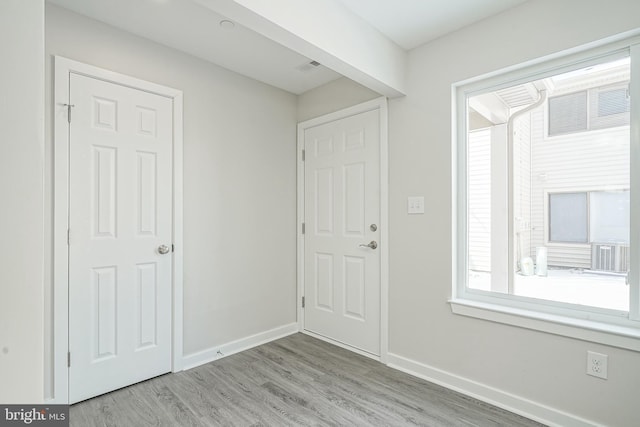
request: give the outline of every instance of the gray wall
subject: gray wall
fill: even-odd
[[[43,273],[43,235],[44,77],[43,61],[44,55],[44,1],[2,0],[0,4],[0,40],[3,65],[0,69],[0,128],[2,136],[0,158],[0,233],[2,240],[0,247],[0,353],[0,402],[4,404],[15,403],[37,403],[42,401],[43,375],[43,315],[42,311],[43,299],[42,279]]]
[[[298,96],[298,100],[297,117],[300,122],[326,114],[380,97],[381,95],[347,78],[342,77],[317,88],[306,92]]]
[[[390,305],[390,352],[451,374],[600,423],[612,426],[638,425],[637,387],[640,382],[640,353],[454,315],[446,302],[451,294],[451,84],[459,81],[639,27],[640,3],[634,0],[601,1],[597,0],[535,0],[412,50],[408,69],[407,96],[390,101]],[[585,375],[587,349],[609,354],[609,379],[605,381]],[[410,195],[425,195],[429,201],[425,215],[406,215],[406,198]]]
[[[47,207],[51,206],[52,125],[51,121],[52,55],[58,55],[182,90],[184,95],[184,355],[212,348],[296,321],[295,287],[296,237],[295,219],[296,205],[296,97],[289,93],[244,77],[214,65],[49,4],[46,10],[47,96]],[[51,278],[46,280],[50,304]],[[48,321],[52,313],[49,308],[46,314]],[[51,217],[47,209],[49,231]],[[53,255],[48,250],[47,261]]]

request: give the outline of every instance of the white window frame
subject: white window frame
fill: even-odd
[[[467,190],[466,185],[467,153],[467,101],[469,97],[585,67],[608,60],[613,60],[627,55],[631,55],[631,136],[630,145],[631,183],[640,183],[640,115],[634,112],[640,111],[640,38],[637,31],[597,42],[464,81],[452,84],[452,225],[452,295],[449,301],[453,313],[491,321],[633,350],[640,352],[640,226],[633,227],[631,233],[631,270],[628,277],[630,289],[630,312],[625,312],[546,301],[514,295],[470,289],[467,285],[468,260],[467,255]],[[631,186],[631,218],[640,217],[640,185]],[[512,193],[513,170],[509,165],[509,193]],[[513,260],[514,240],[509,239],[509,258]],[[513,283],[515,269],[509,267],[509,282]],[[513,196],[509,195],[509,212],[513,211]],[[509,222],[509,235],[513,235],[513,221]]]

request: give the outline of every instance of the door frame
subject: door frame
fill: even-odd
[[[144,91],[172,99],[173,107],[172,196],[172,234],[174,247],[172,269],[172,320],[171,371],[182,371],[183,361],[183,200],[183,95],[182,91],[114,72],[59,56],[55,56],[53,121],[54,125],[53,150],[54,163],[53,228],[53,337],[52,363],[53,385],[53,403],[66,404],[69,400],[69,385],[67,359],[69,344],[69,306],[68,302],[69,282],[68,226],[69,220],[69,125],[66,106],[69,102],[69,77],[72,73]]]
[[[386,364],[388,352],[389,261],[388,180],[388,111],[387,98],[383,96],[351,107],[298,123],[297,130],[297,284],[297,296],[296,300],[298,327],[301,332],[329,342],[374,359]],[[317,126],[363,113],[377,110],[379,113],[380,147],[380,168],[379,172],[380,186],[380,293],[380,357],[378,358],[355,348],[313,333],[304,329],[304,311],[302,307],[302,299],[305,294],[305,270],[304,266],[305,252],[305,236],[302,229],[302,225],[305,221],[305,164],[303,160],[304,138],[305,130]]]

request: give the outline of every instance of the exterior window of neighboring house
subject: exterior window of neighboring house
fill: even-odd
[[[556,242],[587,243],[588,239],[587,192],[580,193],[561,193],[549,194],[549,242]]]
[[[640,81],[640,72],[632,67],[640,68],[640,39],[622,41],[585,52],[475,79],[454,86],[456,112],[455,187],[454,282],[451,306],[455,313],[534,328],[618,345],[621,336],[633,338],[625,346],[640,350],[640,223],[630,219],[640,217],[640,185],[630,179],[640,173],[640,132],[630,120],[631,111],[640,106]]]
[[[549,98],[548,119],[549,124],[548,129],[549,136],[620,126],[629,125],[630,117],[630,100],[628,83],[624,81],[622,85],[604,86]]]
[[[549,235],[547,240],[551,243],[615,243],[628,245],[630,233],[630,202],[629,191],[599,191],[595,192],[561,193],[550,193],[548,203],[549,208],[548,227]]]
[[[572,132],[584,131],[588,129],[587,120],[587,91],[580,92],[554,97],[549,99],[549,135],[555,135]]]

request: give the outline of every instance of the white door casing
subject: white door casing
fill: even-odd
[[[54,265],[54,403],[75,402],[167,372],[181,370],[182,344],[182,225],[182,154],[182,95],[179,91],[62,58],[56,57],[56,106]],[[162,244],[171,249],[173,243],[177,246],[177,251],[161,254],[158,249]],[[67,357],[68,348],[72,367],[66,367]]]
[[[305,150],[305,160],[302,164],[303,191],[298,193],[304,198],[299,207],[303,212],[301,221],[305,223],[305,232],[301,237],[303,250],[299,257],[302,285],[301,290],[306,306],[301,310],[303,331],[346,346],[367,355],[384,359],[386,352],[386,229],[386,145],[383,137],[385,125],[386,101],[381,99],[299,125],[299,137],[303,140],[300,144]],[[376,248],[365,246],[375,241]]]

